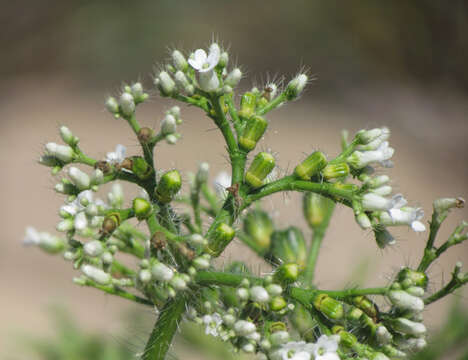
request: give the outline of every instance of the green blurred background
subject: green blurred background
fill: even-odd
[[[194,1],[94,1],[26,0],[13,2],[3,1],[0,13],[0,162],[2,166],[0,224],[3,231],[0,247],[0,279],[2,286],[0,301],[0,356],[9,359],[31,358],[16,337],[23,332],[51,334],[51,322],[45,310],[50,303],[66,304],[84,329],[99,332],[112,341],[123,344],[134,354],[144,342],[146,328],[133,328],[122,322],[121,314],[131,310],[149,317],[155,316],[151,312],[88,289],[79,289],[71,283],[74,272],[61,259],[49,257],[20,245],[25,226],[31,224],[42,230],[53,229],[57,221],[56,211],[62,200],[51,191],[54,183],[46,170],[35,163],[44,143],[58,140],[57,125],[66,123],[82,140],[83,147],[91,154],[101,158],[118,143],[126,145],[132,155],[137,152],[137,144],[122,121],[115,121],[103,109],[105,94],[116,93],[123,82],[139,79],[149,86],[152,69],[169,57],[169,49],[177,47],[187,51],[209,44],[213,38],[230,49],[231,61],[241,66],[247,77],[240,85],[245,88],[272,79],[288,78],[304,68],[316,78],[299,102],[282,108],[270,116],[271,126],[261,147],[278,152],[279,168],[290,169],[303,154],[318,148],[333,156],[338,152],[340,128],[355,131],[363,127],[387,125],[393,130],[392,143],[396,149],[395,166],[391,173],[395,190],[403,192],[410,201],[425,208],[428,220],[433,198],[443,196],[468,196],[468,141],[468,2],[460,0],[446,1],[325,1]],[[373,243],[372,236],[359,230],[349,209],[339,208],[335,215],[319,263],[320,285],[328,288],[356,284],[368,286],[385,283],[401,265],[414,264],[419,258],[424,238],[404,229],[394,231],[400,241],[395,248],[382,252]],[[200,161],[209,160],[214,173],[227,167],[221,140],[211,124],[195,110],[183,108],[182,141],[175,148],[164,145],[158,150],[158,162],[164,168],[174,167],[194,171]],[[280,224],[303,225],[296,196],[277,197],[268,203]],[[468,243],[452,250],[431,269],[434,289],[450,276],[451,266],[458,260],[468,261]],[[155,96],[138,111],[141,123],[155,127],[170,104]],[[426,313],[427,324],[435,330],[443,323],[450,300],[444,300]],[[441,232],[442,240],[460,219],[468,219],[468,210],[462,210],[453,215]],[[240,244],[234,244],[221,262],[239,257]],[[459,294],[463,309],[468,305],[466,291]],[[243,258],[255,265],[255,256],[242,252]]]

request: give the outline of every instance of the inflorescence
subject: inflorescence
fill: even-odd
[[[82,273],[73,280],[79,285],[93,287],[114,295],[157,308],[159,316],[141,359],[164,359],[179,322],[183,319],[199,324],[206,333],[231,344],[233,350],[257,354],[261,358],[286,360],[383,359],[401,359],[424,348],[426,332],[422,316],[425,306],[451,293],[468,281],[468,274],[461,271],[461,263],[456,264],[451,281],[440,290],[429,295],[427,270],[447,249],[467,239],[466,222],[458,226],[446,242],[436,248],[436,234],[451,208],[463,207],[463,199],[436,199],[427,242],[418,268],[403,267],[390,284],[377,288],[358,288],[338,290],[319,290],[314,284],[315,267],[321,243],[336,205],[345,205],[353,210],[357,224],[363,229],[372,231],[380,249],[393,244],[395,240],[388,229],[393,226],[408,226],[416,232],[425,232],[423,209],[409,206],[402,194],[393,194],[388,175],[374,175],[374,169],[391,167],[394,150],[389,144],[390,131],[386,127],[358,131],[350,141],[344,132],[342,139],[342,153],[330,160],[320,151],[313,152],[296,166],[291,174],[274,179],[275,157],[269,152],[254,152],[269,124],[265,116],[271,111],[300,96],[308,82],[307,74],[298,74],[283,87],[273,82],[243,93],[238,104],[234,92],[243,75],[239,68],[228,69],[229,54],[216,43],[211,43],[208,52],[199,48],[187,57],[179,50],[172,51],[172,59],[154,75],[154,84],[161,95],[198,108],[218,127],[225,141],[231,165],[231,176],[224,172],[218,176],[213,187],[209,183],[209,165],[203,162],[195,175],[190,176],[190,192],[181,196],[182,176],[178,169],[163,171],[154,166],[154,150],[162,140],[175,145],[181,136],[177,128],[182,122],[180,106],[173,106],[163,116],[159,130],[141,126],[136,117],[136,109],[150,97],[140,82],[124,86],[120,95],[106,99],[106,108],[115,118],[127,121],[141,145],[142,155],[127,156],[125,147],[119,144],[102,159],[94,159],[81,150],[78,138],[65,125],[59,129],[63,144],[47,143],[40,163],[51,168],[54,175],[65,174],[55,187],[56,192],[65,196],[65,203],[59,210],[60,220],[55,228],[62,236],[39,232],[31,227],[27,228],[25,243],[36,245],[48,253],[60,254]],[[253,204],[272,194],[286,191],[303,192],[303,214],[313,234],[310,244],[306,242],[302,231],[294,226],[278,230],[268,212]],[[253,275],[245,264],[235,261],[221,271],[211,263],[235,238],[239,239],[272,266],[272,272],[262,277]],[[126,200],[118,181],[134,184],[140,189],[140,196]],[[120,254],[129,254],[139,260],[136,268],[125,264]],[[99,199],[95,193],[106,184],[112,184],[106,200]],[[378,297],[386,300],[383,306],[375,304]],[[186,204],[182,211],[175,209],[174,204]],[[146,223],[148,231],[143,231],[136,225]]]

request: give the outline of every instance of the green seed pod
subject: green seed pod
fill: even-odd
[[[359,322],[361,318],[362,315],[364,314],[362,310],[356,307],[353,307],[353,306],[349,308],[346,314],[346,319],[350,321],[351,323],[355,324]]]
[[[268,176],[275,166],[275,161],[274,157],[270,154],[265,152],[261,152],[256,155],[247,172],[245,177],[245,181],[253,188],[257,188],[262,186],[265,178]]]
[[[301,179],[306,181],[310,180],[312,176],[316,174],[326,167],[327,161],[325,156],[321,151],[316,151],[307,157],[304,161],[297,165],[294,171],[295,175]]]
[[[216,228],[214,232],[213,237],[211,241],[207,250],[214,256],[218,256],[222,250],[226,247],[235,236],[235,230],[231,227],[224,223],[220,223]]]
[[[333,326],[332,329],[333,334],[339,335],[340,337],[340,344],[341,344],[347,347],[352,348],[357,344],[357,337],[352,334],[344,330],[345,329],[341,326]]]
[[[296,227],[290,227],[282,231],[276,231],[272,234],[270,251],[274,258],[281,260],[282,263],[286,264],[293,263],[297,264],[301,267],[305,266],[307,251],[305,240],[301,230]]]
[[[428,280],[426,273],[416,271],[409,268],[404,268],[398,273],[397,278],[398,282],[400,282],[405,289],[412,286],[416,286],[421,287],[426,290],[428,282]]]
[[[284,264],[280,266],[279,266],[275,272],[274,277],[275,282],[282,284],[286,284],[291,283],[296,281],[300,273],[300,269],[298,265],[296,264]]]
[[[342,303],[332,298],[326,294],[318,294],[315,298],[313,302],[314,307],[328,318],[333,320],[337,320],[342,319],[344,315],[344,311]]]
[[[279,311],[283,309],[287,306],[287,303],[285,299],[281,296],[276,296],[272,298],[270,302],[270,306],[271,310],[275,311]]]
[[[143,220],[147,218],[148,218],[152,211],[152,207],[150,203],[146,199],[137,197],[133,201],[133,210],[138,220]]]
[[[350,171],[348,164],[343,162],[344,163],[333,164],[329,164],[324,168],[322,172],[323,176],[326,180],[328,180],[345,177],[349,175]]]
[[[353,303],[357,308],[361,309],[364,313],[373,318],[376,318],[378,314],[378,309],[374,303],[366,297],[364,296],[357,296],[352,299]]]
[[[256,95],[250,92],[247,92],[242,95],[241,99],[240,104],[239,116],[244,119],[244,120],[249,118],[254,114],[256,106]]]
[[[106,216],[103,221],[102,227],[102,231],[103,233],[108,235],[113,233],[121,223],[121,218],[119,213],[111,213]]]
[[[177,193],[180,189],[182,184],[180,173],[176,170],[172,170],[167,172],[162,175],[157,186],[156,185],[155,194],[156,198],[162,203],[169,203]]]
[[[263,117],[256,115],[248,118],[247,122],[239,139],[239,144],[242,149],[246,151],[250,151],[254,149],[257,143],[261,138],[265,132],[267,127],[268,123]]]
[[[136,156],[132,157],[132,167],[131,169],[134,174],[140,179],[145,179],[149,177],[151,173],[151,168],[148,164],[142,157],[141,157]]]
[[[266,251],[270,246],[271,240],[271,236],[274,230],[274,226],[272,221],[269,215],[265,211],[259,210],[252,210],[244,217],[243,222],[243,227],[244,231],[258,246]]]
[[[309,225],[310,228],[315,230],[318,229],[325,229],[328,225],[330,219],[334,209],[335,203],[330,199],[318,194],[309,192],[304,194],[303,201],[303,210],[304,216]]]
[[[313,342],[314,338],[314,330],[318,325],[317,321],[313,318],[309,311],[302,305],[300,303],[296,303],[294,309],[290,318],[294,326],[294,328],[298,330],[301,335],[305,340],[309,342]]]

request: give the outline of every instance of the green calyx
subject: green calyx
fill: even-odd
[[[335,203],[330,199],[318,194],[309,192],[304,195],[303,200],[303,210],[304,216],[310,228],[316,230],[314,229],[326,228],[329,222],[335,206]]]
[[[334,320],[341,320],[344,316],[344,311],[342,303],[332,298],[326,294],[320,294],[315,297],[313,303],[314,307],[328,318]]]
[[[248,152],[255,148],[257,143],[261,138],[265,132],[268,125],[268,122],[262,117],[258,115],[254,115],[248,119],[244,128],[242,134],[239,139],[239,145],[241,149]]]
[[[259,210],[252,210],[244,217],[243,226],[244,231],[258,246],[264,250],[267,250],[270,246],[271,240],[271,236],[274,230],[274,226],[271,218],[266,211]]]
[[[149,217],[152,211],[152,207],[150,203],[150,202],[143,198],[137,198],[133,199],[133,210],[138,220],[143,220]]]
[[[235,236],[235,230],[231,227],[224,223],[220,223],[216,228],[214,232],[213,239],[207,249],[209,253],[213,256],[218,256],[222,250],[226,247]]]
[[[242,95],[241,99],[240,104],[239,116],[244,119],[248,119],[254,115],[256,107],[257,97],[254,93],[250,92],[247,92]]]
[[[297,165],[294,171],[295,175],[301,179],[307,181],[311,179],[311,177],[315,175],[321,171],[325,168],[327,164],[327,160],[325,156],[322,152],[316,151],[307,157],[304,161]]]
[[[261,187],[264,183],[265,178],[269,175],[275,166],[275,161],[274,157],[270,154],[265,152],[259,152],[254,159],[247,172],[245,178],[246,183],[250,185],[252,188],[256,188]]]
[[[325,179],[328,180],[339,178],[347,177],[350,173],[350,169],[347,163],[343,162],[343,163],[332,164],[328,164],[322,171],[322,174]]]
[[[423,272],[416,271],[409,268],[404,268],[398,273],[397,278],[398,282],[402,285],[403,288],[408,288],[413,286],[417,286],[421,287],[426,290],[428,282],[427,275]]]
[[[182,183],[180,173],[176,170],[170,170],[162,175],[157,186],[156,185],[155,194],[156,198],[162,203],[167,203],[171,202],[174,197],[179,191],[181,189]]]
[[[303,234],[299,228],[292,226],[282,231],[276,231],[272,234],[270,251],[273,256],[273,258],[278,260],[285,264],[293,263],[298,265],[301,267],[305,266],[307,253],[307,249]]]

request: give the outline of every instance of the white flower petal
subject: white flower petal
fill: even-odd
[[[418,221],[413,221],[411,224],[412,229],[417,232],[422,232],[426,230],[425,226],[422,222]]]

